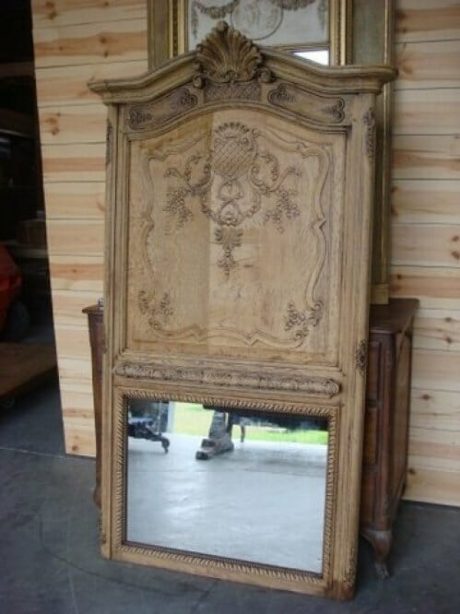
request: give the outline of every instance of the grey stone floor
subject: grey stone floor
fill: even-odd
[[[354,601],[343,603],[184,575],[103,560],[98,554],[97,535],[98,514],[91,500],[94,475],[93,460],[64,456],[58,392],[53,384],[19,401],[13,410],[3,411],[0,416],[0,614],[193,614],[262,613],[266,614],[335,613],[398,613],[447,614],[460,612],[460,509],[407,503],[402,505],[396,528],[395,544],[391,562],[393,576],[387,581],[376,580],[367,544],[361,544],[357,595]]]

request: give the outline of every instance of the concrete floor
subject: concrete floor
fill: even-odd
[[[316,572],[321,572],[327,453],[327,446],[283,442],[255,441],[235,442],[235,449],[208,461],[197,461],[194,456],[201,443],[201,437],[167,432],[171,444],[167,455],[158,443],[129,437],[128,458],[128,477],[127,536],[130,541],[169,547]]]
[[[94,461],[86,459],[64,456],[58,394],[54,384],[37,393],[29,395],[17,404],[16,409],[0,414],[0,614],[246,614],[271,614],[338,613],[447,614],[460,612],[460,509],[406,503],[402,505],[395,531],[395,541],[391,564],[393,575],[388,581],[376,580],[367,544],[361,544],[357,595],[354,601],[343,603],[217,581],[103,560],[99,555],[97,541],[98,513],[91,500],[94,476]]]

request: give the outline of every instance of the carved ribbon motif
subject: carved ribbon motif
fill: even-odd
[[[234,258],[234,250],[242,244],[244,223],[252,218],[261,210],[263,197],[274,197],[274,206],[265,208],[263,219],[265,223],[272,222],[281,234],[284,230],[284,220],[291,221],[301,214],[296,200],[297,192],[291,183],[287,185],[286,178],[301,175],[300,168],[292,166],[282,169],[276,156],[258,144],[259,132],[239,122],[230,122],[219,125],[213,134],[213,145],[207,153],[193,153],[186,160],[182,170],[171,166],[165,173],[171,180],[167,194],[167,203],[163,210],[176,219],[177,226],[181,227],[194,217],[189,202],[192,197],[199,197],[201,212],[215,223],[214,239],[222,248],[223,253],[217,264],[228,277],[237,264]],[[262,174],[262,167],[269,167],[269,180],[266,173]],[[214,186],[213,194],[217,197],[211,200],[211,190]]]

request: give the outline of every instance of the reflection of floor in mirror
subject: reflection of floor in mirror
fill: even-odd
[[[321,568],[327,446],[320,445],[264,442],[235,443],[235,450],[206,461],[197,461],[194,454],[201,444],[201,438],[187,435],[167,434],[171,442],[169,454],[165,454],[159,443],[129,437],[127,535],[129,541],[150,544],[319,572]]]

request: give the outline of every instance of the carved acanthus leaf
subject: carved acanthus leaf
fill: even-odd
[[[272,75],[269,69],[265,67],[263,57],[256,45],[224,21],[220,21],[202,43],[197,46],[196,60],[196,74],[193,82],[196,87],[203,88],[207,80],[216,83],[248,82],[256,79],[265,82],[272,81]]]

